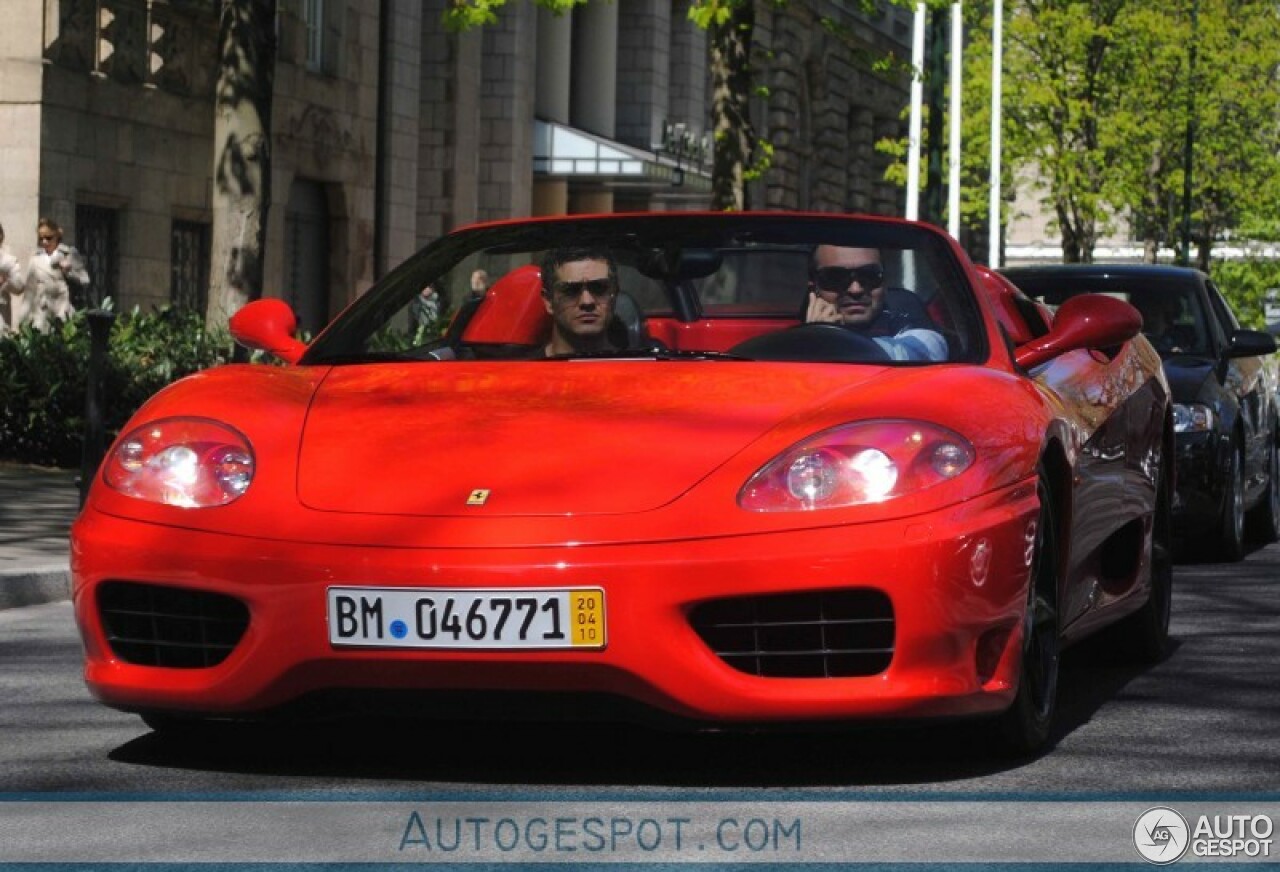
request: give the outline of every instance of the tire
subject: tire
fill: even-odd
[[[1226,490],[1223,496],[1223,503],[1215,549],[1218,557],[1224,562],[1237,562],[1244,558],[1244,532],[1245,522],[1244,501],[1243,462],[1239,446],[1233,442],[1231,449],[1229,469],[1226,478]]]
[[[1171,516],[1172,495],[1166,472],[1159,480],[1147,561],[1150,571],[1150,593],[1147,602],[1136,612],[1120,621],[1112,630],[1111,638],[1115,640],[1117,651],[1125,661],[1146,664],[1160,662],[1168,650],[1172,597],[1174,550]]]
[[[1248,513],[1247,521],[1251,538],[1262,544],[1270,544],[1280,540],[1280,445],[1277,440],[1280,440],[1280,424],[1273,424],[1268,453],[1268,481],[1267,490],[1259,504]]]
[[[1058,621],[1058,583],[1059,561],[1058,534],[1052,497],[1042,468],[1037,490],[1040,506],[1035,535],[1033,564],[1024,616],[1019,685],[1013,703],[998,719],[999,750],[1006,755],[1025,756],[1039,751],[1048,741],[1056,712],[1061,650]]]

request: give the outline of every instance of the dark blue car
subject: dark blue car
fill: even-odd
[[[1103,293],[1126,299],[1143,313],[1145,334],[1160,355],[1173,398],[1177,481],[1172,523],[1182,551],[1235,562],[1243,556],[1246,532],[1264,544],[1280,539],[1280,457],[1277,452],[1280,412],[1277,408],[1275,364],[1267,357],[1277,350],[1275,339],[1267,333],[1242,328],[1226,300],[1208,276],[1195,269],[1156,265],[1074,264],[1012,268],[1001,271],[1027,295],[1054,308],[1078,293]]]

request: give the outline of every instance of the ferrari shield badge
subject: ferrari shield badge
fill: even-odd
[[[466,501],[466,505],[471,506],[481,506],[485,505],[489,497],[490,493],[490,489],[476,489],[471,491]]]

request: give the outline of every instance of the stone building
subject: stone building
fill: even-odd
[[[290,301],[304,330],[314,330],[389,269],[435,237],[471,221],[540,214],[701,208],[709,204],[710,96],[706,35],[687,19],[688,0],[590,2],[558,17],[524,0],[511,0],[496,24],[458,35],[442,26],[443,0],[278,0],[271,193],[265,260],[267,293]],[[32,250],[37,217],[51,215],[90,259],[92,302],[110,295],[119,305],[203,307],[208,288],[218,0],[5,0],[10,26],[0,29],[0,215],[11,250],[23,260]],[[902,196],[883,176],[886,160],[873,151],[876,139],[903,135],[907,79],[870,72],[874,59],[908,54],[910,12],[888,4],[866,14],[859,3],[821,0],[815,5],[759,3],[755,38],[758,79],[770,91],[752,106],[757,125],[776,148],[773,168],[750,188],[748,206],[898,214]]]

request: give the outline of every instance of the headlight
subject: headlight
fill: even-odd
[[[148,501],[190,508],[221,506],[234,501],[248,489],[254,475],[254,457],[247,439],[229,426],[209,419],[183,417],[156,420],[134,430],[120,440],[105,463],[104,478],[109,486],[126,495]]]
[[[849,424],[818,433],[784,452],[752,476],[739,493],[738,502],[743,509],[765,512],[817,510],[880,502],[918,491],[958,476],[973,464],[975,454],[971,445],[960,435],[936,425],[912,421],[890,420]]]
[[[1214,426],[1214,414],[1211,408],[1203,404],[1196,403],[1188,404],[1182,404],[1174,403],[1173,408],[1174,429],[1176,433],[1200,432],[1211,431]]]

